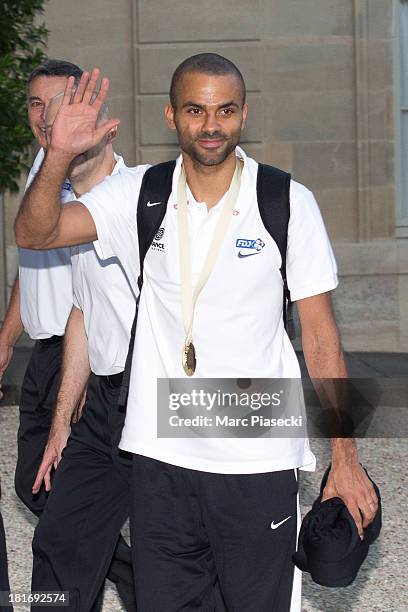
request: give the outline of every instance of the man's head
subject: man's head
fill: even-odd
[[[75,76],[75,82],[78,83],[82,74],[82,70],[76,65],[63,60],[51,59],[45,61],[33,70],[28,80],[28,116],[31,129],[35,138],[42,147],[46,147],[45,116],[50,100],[58,94],[63,92],[65,88],[67,78],[70,76]]]
[[[184,154],[188,155],[194,162],[207,166],[219,165],[233,152],[240,139],[241,131],[245,125],[247,113],[245,84],[241,73],[231,61],[217,54],[203,53],[188,58],[181,63],[173,74],[170,90],[170,103],[166,108],[166,117],[170,128],[177,131],[180,146]]]
[[[98,145],[91,149],[74,158],[69,167],[68,175],[71,180],[87,179],[100,169],[104,161],[114,161],[114,152],[111,144],[117,133],[117,129],[113,127]],[[50,142],[53,124],[63,99],[63,93],[59,93],[49,101],[45,115],[44,122],[47,142]],[[107,104],[103,103],[98,115],[98,125],[107,121],[109,117],[109,110]]]

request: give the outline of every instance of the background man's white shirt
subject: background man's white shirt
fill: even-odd
[[[120,446],[125,450],[186,468],[222,473],[256,473],[300,467],[314,469],[314,458],[306,439],[242,438],[157,438],[157,378],[185,378],[181,357],[185,333],[182,323],[176,197],[181,161],[179,157],[173,179],[173,190],[157,241],[162,247],[149,249],[144,266],[144,282],[141,294],[126,421]],[[215,378],[299,378],[300,369],[293,347],[283,327],[282,312],[282,285],[279,250],[260,219],[256,195],[257,163],[237,147],[237,154],[245,160],[238,201],[214,269],[198,300],[193,335],[198,357],[196,377]],[[290,193],[291,211],[288,235],[287,276],[292,299],[297,300],[334,289],[337,285],[337,270],[333,254],[317,204],[311,192],[292,180]],[[103,259],[118,255],[134,289],[139,265],[136,220],[137,201],[144,169],[139,167],[132,173],[108,179],[80,199],[90,210],[97,228],[98,240],[94,245]],[[189,204],[189,226],[192,261],[193,286],[197,279],[222,206],[222,201],[208,212],[205,204]],[[259,239],[266,244],[257,255],[243,258],[238,256],[237,239]],[[111,203],[119,198],[123,203],[119,210]]]
[[[74,305],[83,311],[85,328],[88,339],[88,349],[90,366],[93,373],[100,375],[112,375],[124,371],[129,344],[130,332],[135,312],[136,298],[119,260],[115,257],[104,260],[99,258],[92,243],[71,248],[72,258],[72,270],[74,301]],[[111,176],[130,171],[126,166],[122,157],[115,154],[116,164]],[[122,203],[121,199],[110,202],[113,207],[120,207]]]
[[[20,315],[25,330],[32,339],[44,339],[56,335],[60,336],[64,335],[67,322],[73,304],[72,276],[70,248],[64,248],[41,251],[19,248]],[[44,151],[40,148],[28,177],[25,189],[29,187],[40,167],[44,157]],[[64,181],[61,197],[62,204],[75,199],[69,181]]]

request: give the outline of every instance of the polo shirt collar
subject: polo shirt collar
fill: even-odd
[[[127,167],[122,156],[119,155],[114,152],[114,158],[116,162],[112,172],[111,175],[115,175],[116,174],[121,170]]]

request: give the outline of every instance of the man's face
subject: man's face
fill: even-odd
[[[28,94],[28,115],[30,126],[34,136],[42,148],[47,146],[45,124],[45,115],[51,99],[59,93],[64,92],[66,83],[66,77],[50,76],[39,76],[30,83]]]
[[[195,72],[184,74],[179,84],[177,95],[176,108],[166,106],[166,117],[170,128],[177,130],[180,148],[194,161],[205,166],[212,166],[220,164],[233,152],[240,139],[241,132],[245,124],[247,113],[247,105],[243,104],[242,95],[238,80],[234,75],[214,76]]]

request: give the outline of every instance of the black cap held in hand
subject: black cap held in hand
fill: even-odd
[[[378,509],[374,519],[364,530],[364,540],[360,539],[356,525],[353,518],[342,500],[337,497],[331,498],[323,502],[321,500],[331,466],[326,471],[320,486],[320,494],[313,504],[312,508],[303,519],[299,535],[298,550],[293,556],[294,563],[300,570],[310,573],[314,582],[323,586],[332,587],[341,587],[350,585],[354,580],[360,568],[368,553],[370,544],[378,537],[381,529],[381,499],[379,489],[366,472],[372,483],[378,498]]]

